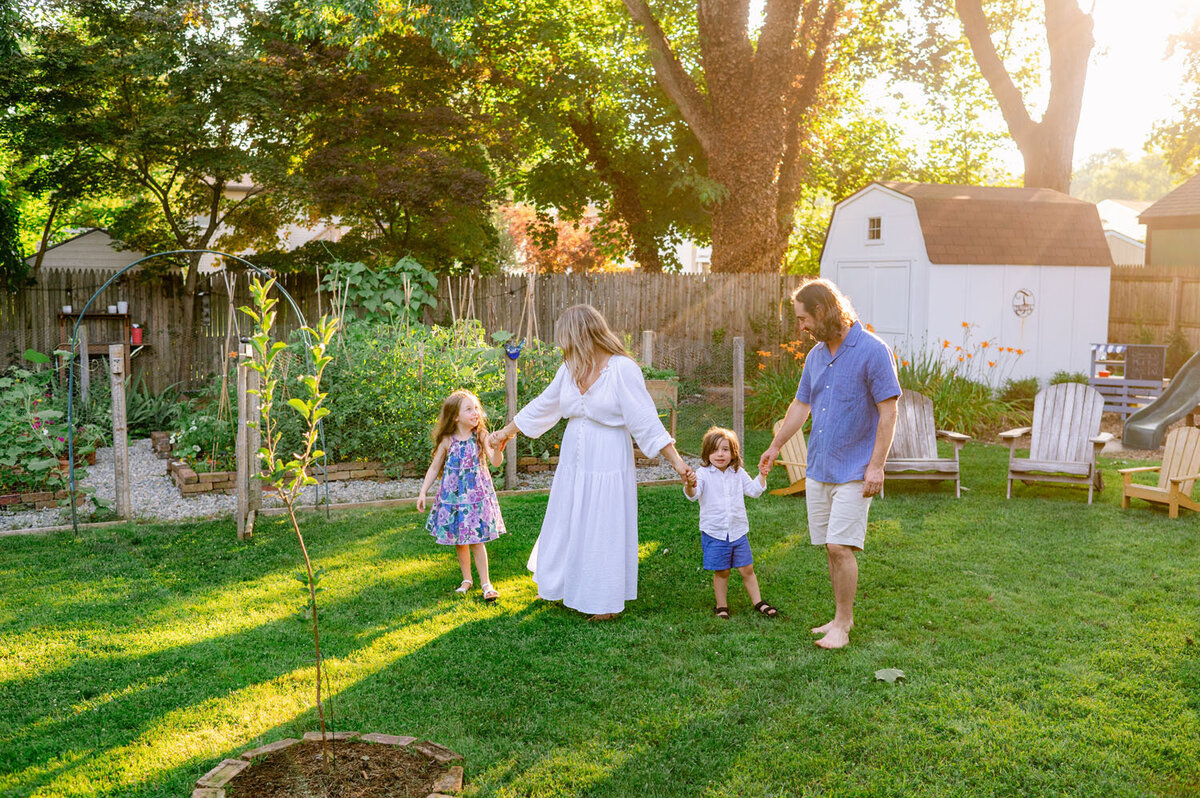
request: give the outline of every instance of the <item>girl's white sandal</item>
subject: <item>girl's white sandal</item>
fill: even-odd
[[[489,603],[496,601],[499,596],[499,594],[491,583],[488,582],[481,585],[484,600]]]
[[[473,580],[463,580],[454,592],[460,595],[464,595],[470,590],[473,585]]]

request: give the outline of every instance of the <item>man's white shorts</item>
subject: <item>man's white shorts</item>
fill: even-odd
[[[872,498],[863,496],[863,480],[843,483],[825,483],[809,479],[806,486],[806,497],[808,520],[812,545],[836,544],[862,550],[865,541],[868,513]]]

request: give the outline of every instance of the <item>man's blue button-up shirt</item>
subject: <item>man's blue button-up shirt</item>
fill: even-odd
[[[808,478],[822,482],[839,484],[863,479],[873,451],[879,415],[877,403],[899,396],[901,391],[893,355],[886,343],[855,322],[833,356],[824,342],[814,347],[807,356],[796,396],[797,400],[810,406],[812,422],[808,443]]]

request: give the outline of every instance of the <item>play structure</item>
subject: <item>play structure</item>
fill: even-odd
[[[1130,415],[1123,428],[1122,443],[1125,447],[1139,449],[1157,449],[1162,445],[1168,426],[1191,414],[1195,425],[1195,412],[1200,404],[1200,351],[1186,362],[1163,392],[1155,401]]]

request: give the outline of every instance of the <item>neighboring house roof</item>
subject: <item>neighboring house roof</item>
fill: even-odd
[[[1144,242],[1146,237],[1146,226],[1138,223],[1138,215],[1152,205],[1153,202],[1118,199],[1105,199],[1096,203],[1102,226],[1106,231],[1114,231],[1135,240]]]
[[[80,230],[73,235],[46,248],[43,254],[41,269],[49,271],[66,270],[94,269],[118,271],[144,255],[134,250],[118,250],[114,245],[116,241],[105,229],[93,227]],[[37,254],[25,258],[28,264],[33,265],[37,259]]]
[[[930,262],[940,264],[1090,266],[1112,267],[1112,260],[1095,205],[1049,189],[969,186],[879,181],[878,185],[909,197],[914,201]]]
[[[1151,221],[1182,217],[1200,217],[1200,175],[1196,175],[1186,181],[1181,185],[1154,203],[1140,214],[1139,220],[1144,224]]]

